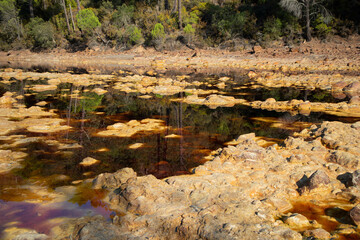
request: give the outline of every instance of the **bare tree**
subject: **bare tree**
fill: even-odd
[[[80,1],[78,0],[76,0],[77,6],[77,11],[78,13],[81,9]]]
[[[331,19],[331,15],[329,11],[321,4],[325,1],[323,0],[280,0],[280,6],[284,8],[295,15],[298,18],[305,18],[306,24],[306,39],[310,42],[312,38],[311,36],[311,32],[310,23],[312,18],[316,17],[317,14],[321,14],[324,18],[325,23],[329,22]]]
[[[65,5],[65,0],[62,0],[63,9],[64,9],[65,18],[67,26],[69,33],[71,32],[70,23],[69,25],[69,20],[67,12],[66,3]]]

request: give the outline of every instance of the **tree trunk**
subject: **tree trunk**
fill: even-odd
[[[77,4],[77,10],[79,13],[80,9],[80,1],[78,0],[76,0]]]
[[[33,4],[33,0],[29,0],[29,6],[30,18],[34,18],[34,13]]]
[[[62,3],[64,10],[65,17],[67,26],[69,33],[71,32],[70,23],[69,25],[69,20],[66,7],[65,2],[65,0],[62,0]]]
[[[75,24],[72,11],[71,5],[69,3],[69,9],[72,23],[73,29],[75,32]]]
[[[179,25],[180,30],[181,30],[183,29],[182,24],[182,16],[181,11],[182,13],[181,9],[182,10],[181,0],[178,0],[178,11]]]
[[[174,13],[176,10],[178,6],[178,1],[176,0],[174,0],[173,7],[171,13]]]
[[[165,10],[169,10],[170,9],[169,0],[164,0],[164,8]]]
[[[306,10],[305,8],[306,14],[306,35],[307,41],[311,41],[311,36],[310,19],[310,0],[307,0],[306,3]]]

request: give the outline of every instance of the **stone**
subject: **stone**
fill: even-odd
[[[97,176],[93,181],[93,188],[96,189],[113,189],[117,188],[122,184],[128,181],[129,179],[134,178],[137,176],[133,169],[129,168],[124,168],[112,174],[108,173],[103,173]]]
[[[321,240],[327,240],[331,238],[331,234],[325,230],[320,228],[321,229],[306,230],[303,234],[303,236],[308,237],[309,237]]]
[[[57,89],[57,85],[34,85],[32,88],[33,91],[37,92],[52,91]]]
[[[305,228],[311,226],[310,222],[309,221],[306,217],[301,214],[300,214],[294,213],[296,214],[293,214],[288,217],[286,217],[285,222],[287,224],[292,228]]]
[[[349,211],[350,218],[351,218],[356,225],[359,225],[360,223],[360,205],[357,205]]]
[[[254,45],[252,49],[254,53],[261,53],[263,50],[264,49],[260,46],[256,45],[255,47]]]
[[[330,179],[327,174],[326,174],[324,170],[318,170],[312,174],[309,179],[309,190],[315,189],[321,185],[326,185],[330,183]]]
[[[360,82],[354,82],[346,86],[343,90],[346,92],[356,93],[360,93]]]
[[[354,155],[350,153],[342,151],[334,151],[329,155],[328,160],[330,162],[336,163],[342,166],[347,167],[353,169],[353,168],[357,168],[359,164],[358,158]]]
[[[83,159],[79,164],[80,165],[86,167],[94,165],[100,163],[100,161],[90,157],[87,157]]]
[[[360,96],[354,96],[350,99],[349,104],[360,104]]]

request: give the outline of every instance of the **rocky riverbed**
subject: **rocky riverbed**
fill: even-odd
[[[50,171],[44,178],[33,177],[18,189],[18,185],[3,188],[2,199],[22,201],[28,204],[40,203],[32,213],[37,219],[49,209],[64,209],[76,212],[74,206],[57,207],[76,197],[98,193],[94,205],[100,205],[109,212],[110,219],[81,212],[81,217],[57,217],[47,221],[44,232],[21,226],[16,220],[0,227],[3,239],[360,239],[360,200],[359,164],[360,158],[360,122],[356,122],[360,116],[360,68],[358,38],[334,43],[329,48],[311,43],[289,49],[256,49],[250,53],[215,52],[208,50],[157,53],[150,49],[138,48],[122,54],[97,52],[42,54],[18,52],[0,53],[0,62],[11,68],[5,68],[0,71],[0,175],[12,178],[11,172],[24,168],[23,162],[33,153],[27,148],[32,144],[45,149],[36,149],[38,156],[46,156],[41,160],[49,169],[62,171],[73,166],[80,176],[74,180],[66,174],[54,174]],[[68,138],[75,130],[72,121],[78,123],[81,131],[88,139],[107,138],[109,142],[141,135],[133,141],[126,141],[121,151],[138,151],[151,148],[144,136],[156,133],[158,144],[163,140],[183,142],[182,125],[170,126],[167,117],[157,118],[155,114],[134,119],[106,117],[102,99],[111,104],[115,101],[119,93],[124,94],[126,101],[114,104],[109,111],[117,111],[121,104],[130,102],[128,96],[145,101],[167,101],[178,104],[175,108],[177,119],[183,118],[181,109],[193,108],[205,117],[208,110],[242,107],[267,111],[264,117],[251,117],[262,124],[271,122],[271,128],[306,129],[292,134],[283,141],[249,133],[227,142],[228,146],[212,151],[200,165],[190,170],[191,174],[161,178],[148,174],[136,173],[132,168],[122,168],[110,173],[94,174],[101,166],[115,164],[105,158],[98,160],[93,155],[114,151],[107,146],[91,150],[88,155],[72,161],[73,149],[84,149],[86,141],[74,141]],[[303,122],[274,117],[274,113],[288,113],[288,117],[320,115],[350,123],[334,121],[319,122],[311,126],[311,121]],[[237,121],[239,129],[250,122],[241,121],[246,116],[237,116],[223,125],[215,126],[225,131],[227,124]],[[105,117],[93,118],[101,127],[95,130],[92,124],[86,130],[86,113]],[[8,217],[18,213],[1,201]],[[200,124],[212,124],[205,118],[200,118]],[[169,166],[168,162],[160,161],[157,166]],[[37,66],[49,65],[34,73]],[[48,189],[47,182],[59,187]],[[63,109],[55,108],[56,100]],[[76,115],[78,119],[71,119],[71,114]],[[18,196],[12,196],[15,188]],[[66,164],[60,166],[60,162],[65,160]],[[178,173],[187,173],[183,168]],[[160,104],[153,108],[165,107]],[[65,119],[63,111],[68,111]]]
[[[67,237],[78,239],[240,239],[302,239],[306,238],[327,239],[349,238],[358,236],[360,189],[359,191],[360,122],[349,124],[337,122],[325,122],[319,126],[313,126],[285,140],[283,146],[274,145],[266,148],[260,147],[255,140],[255,134],[242,135],[237,139],[238,145],[219,149],[213,153],[212,159],[201,166],[194,168],[192,175],[171,177],[160,180],[151,175],[138,177],[132,169],[125,168],[113,173],[100,174],[92,181],[94,189],[108,189],[106,201],[117,214],[110,223],[98,217],[87,217],[73,220],[53,230],[51,239],[63,239]],[[310,213],[298,207],[306,205],[314,212]]]

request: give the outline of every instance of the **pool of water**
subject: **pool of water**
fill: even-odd
[[[0,149],[25,152],[27,156],[21,163],[21,167],[0,175],[0,214],[7,217],[0,219],[0,231],[12,226],[35,229],[39,232],[48,233],[49,229],[58,223],[55,219],[100,214],[110,219],[113,212],[102,202],[103,192],[91,190],[90,183],[78,185],[82,181],[89,182],[90,179],[103,172],[113,172],[125,167],[131,167],[140,175],[152,174],[159,178],[183,174],[191,174],[191,169],[205,162],[209,154],[242,134],[253,132],[258,136],[280,143],[284,139],[293,133],[325,120],[339,120],[345,122],[354,122],[358,120],[354,118],[340,118],[322,113],[312,113],[307,116],[299,114],[295,115],[289,113],[254,109],[239,105],[230,108],[220,107],[213,109],[200,105],[191,105],[172,101],[172,99],[182,97],[184,92],[171,96],[152,95],[152,99],[142,99],[138,93],[129,94],[113,89],[113,82],[105,82],[85,87],[68,83],[59,85],[56,90],[41,92],[33,92],[30,87],[39,84],[47,84],[47,79],[17,81],[14,78],[10,84],[0,83],[0,96],[9,91],[25,97],[17,101],[29,107],[45,101],[43,109],[55,111],[72,129],[54,133],[32,133],[24,129],[15,131],[0,139]],[[224,90],[215,87],[221,75],[217,74],[205,75],[201,73],[189,76],[189,82],[200,81],[205,83],[197,88],[206,89],[215,89],[223,94],[245,99],[249,101],[262,100],[272,97],[281,100],[297,99],[330,102],[339,102],[328,91],[281,88],[277,89],[261,88],[252,88],[251,84],[245,76],[231,76],[233,80]],[[161,131],[140,132],[130,137],[101,137],[96,133],[115,123],[125,123],[131,120],[141,120],[147,118],[163,120],[165,128]],[[79,164],[86,156],[96,159],[101,162],[92,166],[83,166]],[[95,94],[92,90],[101,87],[109,91],[102,95]],[[70,69],[72,73],[86,73],[86,70]],[[134,144],[141,144],[139,148],[133,149]],[[15,143],[19,138],[28,140]],[[47,194],[39,194],[43,190]]]

